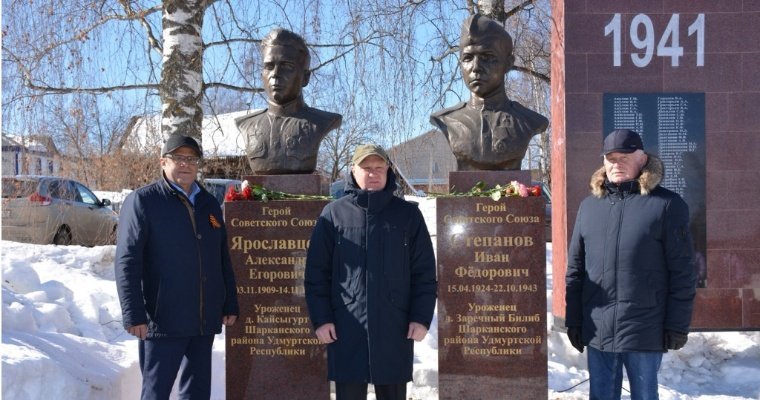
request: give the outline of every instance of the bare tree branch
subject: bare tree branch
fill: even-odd
[[[148,14],[161,10],[161,6],[156,6],[148,10],[153,10],[149,13],[145,13],[144,11],[136,12],[132,9],[131,3],[127,0],[119,0],[119,2],[123,7],[129,17],[133,18],[138,20],[145,30],[149,46],[151,48],[161,55],[163,51],[161,44],[156,38],[151,27],[146,18]]]
[[[125,91],[138,89],[151,90],[157,90],[159,86],[158,84],[131,84],[114,86],[92,87],[55,87],[35,84],[27,80],[25,84],[31,89],[43,92],[47,94],[71,94],[78,93],[103,94],[118,91]]]
[[[526,0],[526,1],[508,11],[505,12],[504,19],[505,20],[513,16],[524,9],[525,9],[530,5],[531,5],[536,1],[534,0]]]
[[[512,69],[513,70],[521,72],[537,78],[542,80],[542,81],[546,83],[550,83],[550,77],[544,74],[538,72],[532,69],[521,66],[514,65]]]
[[[161,10],[161,6],[156,6],[139,12],[135,12],[130,15],[122,15],[114,14],[105,16],[91,25],[78,31],[77,34],[67,39],[51,43],[43,49],[35,53],[36,57],[34,59],[38,61],[55,49],[74,42],[86,40],[89,34],[90,33],[97,28],[111,21],[119,21],[144,20],[148,15]]]
[[[215,88],[222,88],[236,91],[240,92],[253,93],[263,93],[264,89],[260,87],[244,87],[218,82],[210,82],[204,84],[204,89]]]
[[[227,38],[227,39],[205,43],[204,44],[204,49],[211,48],[217,46],[228,46],[234,43],[244,43],[259,44],[261,41],[261,39],[243,38]]]

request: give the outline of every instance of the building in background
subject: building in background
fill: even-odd
[[[2,134],[2,175],[18,175],[22,174],[31,175],[56,175],[61,169],[60,157],[55,146],[50,138],[31,136],[8,135]]]
[[[448,192],[448,180],[449,172],[456,170],[456,160],[444,135],[440,131],[432,130],[431,131],[390,148],[388,152],[391,159],[397,169],[401,171],[407,182],[417,189],[430,193],[443,193]]]
[[[234,121],[237,117],[245,115],[251,111],[240,111],[216,115],[205,115],[202,124],[202,145],[204,161],[203,173],[205,178],[226,178],[237,179],[244,175],[251,174],[250,168],[245,151],[245,138],[239,131]],[[151,117],[135,117],[127,129],[121,143],[122,150],[145,154],[155,153],[157,157],[163,142],[161,131],[161,115],[156,115]]]

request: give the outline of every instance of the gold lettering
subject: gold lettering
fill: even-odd
[[[270,216],[276,219],[281,216],[287,216],[291,215],[291,207],[278,208],[274,208],[266,206],[262,206],[262,215]]]
[[[534,245],[533,237],[527,236],[475,236],[466,238],[466,247],[530,247]]]
[[[494,254],[490,254],[485,252],[477,251],[474,254],[475,258],[474,262],[489,263],[497,262],[502,263],[509,263],[509,254],[500,253]]]

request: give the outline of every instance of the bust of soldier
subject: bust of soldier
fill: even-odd
[[[310,174],[316,169],[318,149],[326,134],[342,125],[342,115],[309,107],[304,102],[301,89],[308,84],[310,77],[309,65],[310,61],[309,51],[304,40],[298,35],[290,31],[278,28],[270,32],[262,41],[262,80],[267,96],[268,107],[251,113],[235,120],[237,127],[247,138],[246,152],[253,173],[259,175],[300,174]]]
[[[471,93],[470,101],[431,114],[430,121],[441,130],[446,137],[455,156],[459,170],[519,170],[531,138],[548,127],[548,120],[543,116],[508,98],[505,89],[505,76],[514,64],[513,46],[511,37],[499,23],[481,15],[474,15],[466,20],[463,26],[460,42],[460,68],[465,83]]]

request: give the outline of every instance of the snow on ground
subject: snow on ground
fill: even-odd
[[[2,272],[2,398],[11,400],[40,399],[139,399],[140,376],[137,366],[137,341],[123,330],[113,273],[114,245],[89,248],[74,246],[33,245],[2,241],[0,245]],[[665,354],[660,375],[660,395],[662,400],[677,399],[760,399],[760,332],[691,333],[688,343],[682,350]],[[583,399],[588,397],[588,377],[585,358],[570,346],[564,335],[548,327],[549,366],[549,399]],[[416,400],[437,400],[437,331],[433,328],[428,337],[415,346],[415,383],[410,385],[409,396]],[[224,334],[217,336],[214,345],[213,399],[224,399]],[[432,235],[435,235],[435,213],[433,200],[417,198]],[[547,303],[551,305],[551,244],[547,244]]]

